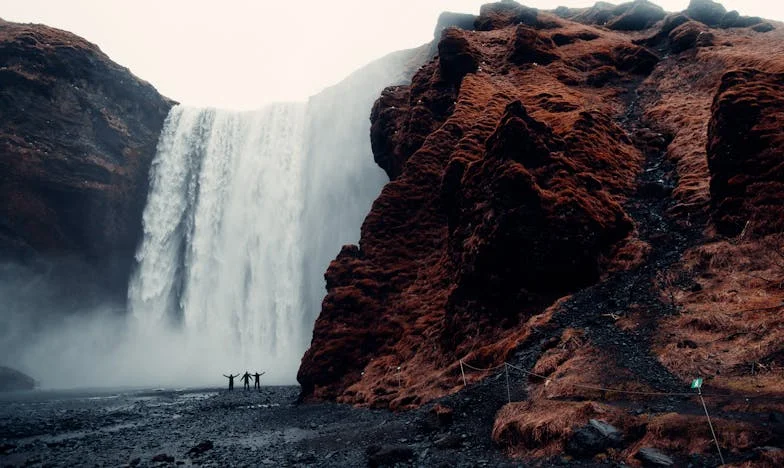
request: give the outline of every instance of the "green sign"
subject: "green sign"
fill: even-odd
[[[691,386],[692,389],[700,389],[702,385],[703,379],[701,378],[697,378],[692,381]]]

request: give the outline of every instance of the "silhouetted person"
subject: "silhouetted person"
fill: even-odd
[[[254,382],[254,389],[258,389],[260,392],[260,376],[265,374],[265,372],[259,373],[257,372],[254,374],[253,375],[255,379]]]
[[[232,374],[226,375],[224,374],[223,376],[229,379],[229,389],[230,391],[234,389],[234,378],[240,375],[241,374],[233,375]]]
[[[250,385],[249,384],[251,375],[246,371],[244,375],[241,378],[244,384],[244,388],[245,390],[249,390],[250,389]]]

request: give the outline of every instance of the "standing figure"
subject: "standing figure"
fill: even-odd
[[[229,389],[231,392],[234,388],[234,378],[240,375],[241,374],[233,375],[232,374],[226,375],[224,374],[223,376],[229,379]]]
[[[254,389],[258,389],[260,392],[260,376],[265,374],[265,372],[259,373],[257,372],[254,374],[253,375],[255,379],[254,382]]]
[[[250,374],[246,371],[244,375],[241,378],[244,384],[244,390],[249,390],[250,388],[249,381],[250,383]]]

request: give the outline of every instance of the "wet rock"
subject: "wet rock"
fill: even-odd
[[[374,467],[391,466],[397,463],[405,462],[414,458],[414,452],[410,447],[403,445],[385,445],[381,446],[372,446],[367,449],[368,461],[368,466],[374,468]]]
[[[202,442],[191,448],[188,452],[188,454],[196,456],[200,455],[214,448],[213,441],[207,440]]]
[[[129,461],[128,465],[129,467],[133,467],[138,466],[141,462],[141,458],[137,457]]]
[[[620,430],[605,422],[593,419],[591,419],[587,425],[579,429],[575,432],[567,443],[566,448],[566,452],[570,455],[581,458],[586,458],[591,457],[606,450],[606,449],[619,446],[622,442],[623,436]]]
[[[692,0],[686,10],[686,14],[690,17],[707,25],[712,26],[716,26],[720,24],[727,12],[723,5],[720,4],[711,0]]]
[[[175,457],[169,455],[165,453],[161,453],[156,455],[151,459],[152,462],[157,463],[172,463],[175,461]]]
[[[674,461],[669,457],[655,448],[645,447],[640,449],[636,455],[636,458],[640,460],[644,467],[666,467],[674,465]]]

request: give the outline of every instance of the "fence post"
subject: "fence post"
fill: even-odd
[[[702,396],[700,387],[697,387],[699,397],[702,403],[709,425],[711,433],[718,451],[722,467],[725,463],[725,462],[712,424],[703,396]]]

